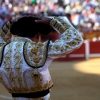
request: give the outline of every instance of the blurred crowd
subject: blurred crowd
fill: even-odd
[[[79,30],[79,31],[83,33],[87,32],[100,31],[100,0],[0,0],[0,28],[9,20],[13,17],[19,17],[21,15],[29,13],[38,15],[39,14],[47,16],[67,16],[75,28]],[[61,4],[60,1],[63,1]]]

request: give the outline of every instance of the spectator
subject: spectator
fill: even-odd
[[[70,15],[70,20],[73,25],[74,26],[79,30],[83,30],[88,31],[87,29],[83,29],[86,28],[88,26],[89,29],[92,30],[99,31],[98,28],[97,28],[93,27],[94,24],[95,26],[95,21],[97,23],[100,23],[100,1],[98,0],[67,0],[67,3],[66,0],[64,0],[64,2],[62,6],[59,4],[58,4],[57,0],[19,0],[19,2],[16,0],[1,0],[0,3],[0,24],[1,22],[0,28],[2,27],[3,23],[4,23],[12,17],[19,16],[19,15],[23,15],[25,13],[30,13],[40,15],[40,14],[48,16],[65,16]],[[93,22],[87,21],[89,22],[84,22],[86,18],[87,18]],[[97,27],[97,25],[96,23],[96,27]],[[3,19],[2,17],[3,14]],[[4,17],[5,15],[5,19]],[[80,29],[81,27],[82,29]]]

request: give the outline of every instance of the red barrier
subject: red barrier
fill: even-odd
[[[89,53],[89,57],[100,57],[100,41],[97,41],[93,42],[95,41],[90,41],[89,44],[89,50],[90,48]]]
[[[100,53],[100,41],[94,41],[96,42],[91,41],[89,42],[90,54],[99,53]]]
[[[85,44],[84,42],[80,48],[75,50],[67,55],[67,60],[82,60],[86,59],[86,55],[85,52],[86,54],[85,49]]]

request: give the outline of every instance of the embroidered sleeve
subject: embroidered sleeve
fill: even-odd
[[[0,32],[0,43],[8,42],[11,37],[10,30],[10,26],[11,28],[12,23],[13,22],[9,21],[2,27],[2,30]]]
[[[57,58],[71,52],[76,49],[80,47],[82,45],[83,41],[83,39],[80,33],[74,28],[66,17],[55,17],[50,21],[50,25],[60,34],[60,38],[58,39],[54,42],[50,42],[48,54],[49,57],[55,59],[53,58]]]

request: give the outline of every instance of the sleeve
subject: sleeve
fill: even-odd
[[[2,30],[0,32],[0,43],[3,43],[8,42],[11,37],[10,29],[12,24],[11,20],[10,22],[9,20],[2,28]]]
[[[58,58],[67,54],[78,48],[82,45],[83,41],[83,39],[81,35],[72,25],[67,18],[68,17],[55,17],[50,21],[50,25],[60,34],[60,38],[58,39],[54,42],[51,41],[49,45],[48,53],[48,57],[53,59]]]

